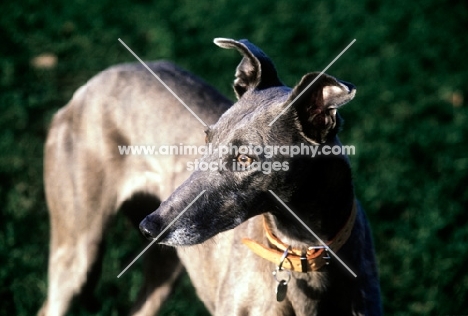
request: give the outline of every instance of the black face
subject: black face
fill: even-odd
[[[249,218],[262,213],[273,207],[268,188],[277,187],[281,180],[281,174],[287,170],[287,157],[263,149],[273,145],[277,146],[289,144],[292,137],[286,136],[282,139],[273,139],[272,135],[287,135],[275,132],[283,125],[279,124],[268,128],[269,120],[274,118],[273,114],[280,113],[282,103],[266,104],[263,97],[267,91],[261,93],[249,93],[224,114],[217,123],[206,130],[206,140],[213,150],[200,159],[199,164],[207,167],[196,171],[153,213],[148,216],[141,224],[142,230],[147,237],[154,238],[192,201],[203,191],[205,191],[171,227],[160,242],[172,245],[188,245],[200,243],[221,232],[235,227]],[[277,91],[268,91],[278,95],[277,100],[286,100],[290,90],[286,88],[273,88]],[[276,107],[275,112],[268,111]]]
[[[238,48],[245,57],[237,69],[235,85],[239,100],[217,122],[206,131],[206,139],[214,151],[203,156],[199,162],[208,168],[195,171],[161,206],[140,224],[140,228],[147,237],[154,238],[170,225],[160,242],[171,245],[190,245],[203,242],[218,233],[235,227],[251,217],[266,212],[274,212],[281,219],[281,212],[268,190],[274,190],[284,201],[308,211],[312,206],[319,212],[331,212],[330,207],[335,208],[338,199],[328,196],[337,188],[341,190],[339,182],[352,183],[348,177],[349,169],[346,158],[340,155],[332,159],[312,158],[310,154],[304,155],[297,153],[292,156],[291,147],[340,144],[336,137],[339,120],[336,109],[354,97],[355,90],[327,75],[317,78],[317,74],[307,74],[293,90],[282,85],[278,78],[263,78],[257,74],[276,76],[276,71],[266,55],[250,43],[228,40],[220,46]],[[306,214],[307,220],[314,221],[317,216]],[[306,88],[312,80],[317,81],[310,89]],[[188,209],[175,221],[176,217],[189,205]],[[258,67],[267,67],[262,72]]]

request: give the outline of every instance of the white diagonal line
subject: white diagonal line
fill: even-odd
[[[152,246],[166,231],[168,229],[181,217],[196,200],[207,191],[203,190],[189,205],[187,205],[185,209],[170,222],[166,227],[157,237],[153,239],[149,245],[128,265],[117,277],[118,279],[141,255],[146,252],[148,248]]]
[[[343,49],[341,53],[334,58],[329,64],[329,65],[325,67],[319,75],[304,89],[303,90],[286,108],[281,111],[281,113],[276,116],[268,125],[268,126],[272,126],[275,121],[288,110],[295,101],[305,92],[309,89],[312,84],[320,78],[329,67],[341,57],[344,53],[356,40],[355,38],[347,47]]]
[[[270,193],[291,213],[306,229],[333,255],[354,277],[358,277],[357,276],[340,258],[329,248],[327,244],[322,241],[302,220],[278,197],[272,190],[269,190]]]
[[[198,116],[193,112],[191,108],[186,105],[184,101],[180,98],[162,81],[146,64],[119,38],[118,40],[135,58],[153,75],[170,93],[188,110],[203,126],[207,126],[207,124]]]

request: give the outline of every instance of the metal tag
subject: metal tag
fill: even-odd
[[[287,283],[285,280],[281,280],[278,285],[276,291],[276,298],[278,302],[280,302],[284,300],[286,296],[287,288]]]

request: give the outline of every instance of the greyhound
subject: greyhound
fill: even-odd
[[[177,247],[178,253],[200,297],[213,315],[381,315],[379,282],[370,229],[363,210],[355,198],[349,161],[345,154],[312,157],[304,153],[294,156],[278,150],[271,155],[254,149],[258,147],[313,147],[319,150],[342,145],[336,136],[342,122],[337,110],[354,97],[356,90],[353,85],[325,74],[307,73],[293,89],[283,85],[271,60],[257,47],[246,40],[216,39],[215,43],[220,47],[239,50],[243,58],[236,70],[234,85],[237,102],[223,114],[215,124],[206,129],[206,143],[214,149],[202,156],[200,162],[217,168],[195,170],[158,208],[140,223],[140,229],[145,236],[162,244]],[[276,161],[278,168],[273,173],[261,168],[265,165],[272,166]]]
[[[51,244],[48,298],[40,311],[41,315],[64,315],[73,297],[84,296],[83,302],[89,302],[102,254],[102,239],[111,219],[120,209],[136,224],[160,204],[159,208],[140,224],[140,229],[147,238],[154,238],[164,230],[158,242],[175,247],[201,298],[210,312],[216,315],[345,315],[349,314],[380,315],[380,293],[371,237],[365,216],[354,196],[349,163],[345,156],[319,157],[298,156],[291,159],[280,153],[273,156],[245,154],[220,156],[219,151],[202,156],[201,163],[235,162],[242,170],[195,171],[189,178],[188,165],[195,157],[179,156],[122,156],[117,150],[118,145],[139,144],[199,144],[197,135],[191,132],[200,126],[183,108],[175,105],[176,100],[139,65],[125,65],[112,68],[98,75],[77,91],[70,103],[54,117],[45,147],[45,186],[51,221]],[[336,135],[341,123],[337,108],[353,98],[356,89],[325,74],[309,89],[304,88],[317,77],[317,73],[306,75],[294,89],[287,88],[279,80],[272,62],[260,49],[245,40],[217,39],[218,46],[238,49],[244,57],[237,69],[234,88],[239,101],[227,111],[231,103],[203,81],[169,63],[157,63],[149,65],[210,127],[205,131],[208,144],[271,144],[288,146],[301,143],[324,146],[339,143]],[[133,315],[150,315],[157,312],[182,268],[174,252],[166,248],[152,247],[146,254],[145,279],[140,298],[132,311]],[[330,247],[323,248],[268,192],[274,192],[306,222]],[[285,170],[265,173],[250,167],[259,163],[280,162]],[[332,258],[323,254],[333,250],[357,275],[356,279]],[[270,127],[267,122],[292,104],[290,108]],[[193,203],[172,226],[168,226],[189,203]],[[291,280],[284,281],[280,275],[288,270]],[[290,101],[302,94],[294,104]]]

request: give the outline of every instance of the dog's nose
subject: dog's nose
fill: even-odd
[[[141,227],[140,225],[140,230],[144,237],[149,240],[153,240],[154,238],[149,230],[144,227]]]
[[[149,240],[151,240],[155,238],[155,237],[152,233],[149,226],[152,226],[148,224],[150,223],[149,222],[146,217],[140,224],[139,227],[140,231],[143,235],[143,236]]]

